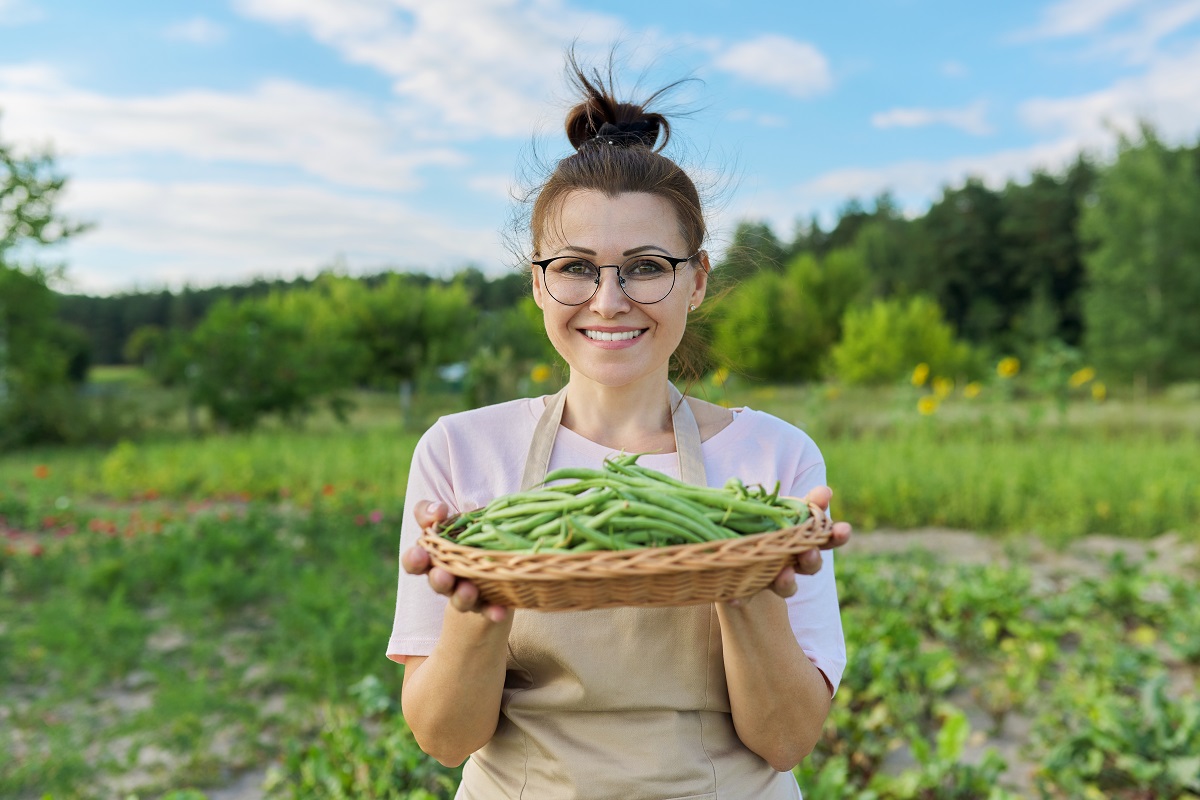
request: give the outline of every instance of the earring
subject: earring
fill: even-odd
[[[691,304],[689,307],[689,311],[695,311],[697,307],[695,304]]]

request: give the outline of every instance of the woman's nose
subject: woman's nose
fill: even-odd
[[[610,316],[630,308],[630,302],[621,285],[621,279],[618,268],[612,267],[600,267],[599,272],[597,289],[592,299],[592,309],[604,316]],[[605,271],[609,269],[613,270],[611,276],[606,276]]]

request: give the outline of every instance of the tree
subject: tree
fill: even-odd
[[[1061,177],[1037,171],[1027,184],[1009,183],[1003,193],[1005,212],[1000,229],[1007,278],[1014,286],[1013,306],[1005,311],[1008,316],[1006,350],[1030,354],[1052,338],[1076,347],[1081,343],[1083,325],[1081,304],[1084,270],[1077,232],[1079,211],[1095,180],[1095,168],[1081,156]]]
[[[787,260],[784,248],[768,224],[760,221],[743,221],[738,223],[731,243],[719,265],[719,271],[728,275],[745,276],[761,270],[782,271]]]
[[[280,294],[236,302],[226,299],[219,302],[184,342],[185,383],[191,404],[206,408],[219,426],[235,430],[251,430],[264,416],[273,414],[288,422],[298,422],[313,412],[322,399],[340,419],[350,405],[339,392],[348,387],[351,377],[347,365],[354,362],[355,353],[346,339],[325,335],[302,304]]]
[[[1139,379],[1152,387],[1175,381],[1200,379],[1200,326],[1196,322],[1196,308],[1200,307],[1200,175],[1196,151],[1189,148],[1169,149],[1149,127],[1143,127],[1140,144],[1122,137],[1116,162],[1101,174],[1093,200],[1083,211],[1080,228],[1085,244],[1087,280],[1083,306],[1086,323],[1085,348],[1097,369],[1117,379]]]
[[[869,307],[847,309],[844,321],[842,339],[831,353],[833,372],[838,379],[851,384],[881,384],[892,383],[909,375],[918,364],[925,362],[936,376],[955,377],[970,368],[971,354],[968,346],[956,340],[952,328],[945,322],[941,311],[931,299],[919,295],[904,299],[877,299]]]
[[[0,445],[12,445],[64,438],[74,394],[72,382],[83,379],[87,364],[86,346],[76,333],[56,320],[55,295],[48,285],[59,270],[20,260],[86,229],[56,213],[56,204],[67,179],[57,172],[51,154],[45,153],[22,156],[0,140]]]
[[[713,349],[719,360],[734,366],[755,379],[782,381],[806,381],[820,379],[830,349],[840,336],[840,320],[845,310],[866,288],[868,277],[860,258],[853,250],[838,250],[819,262],[811,253],[798,256],[789,263],[784,273],[762,272],[745,281],[722,302],[713,328]]]
[[[1024,298],[1024,287],[1015,284],[1008,273],[1000,231],[1005,212],[1002,194],[989,189],[978,179],[969,179],[962,188],[944,190],[942,198],[931,207],[922,221],[921,228],[929,248],[929,260],[925,262],[916,282],[919,292],[931,294],[960,335],[976,342],[988,341],[1007,328],[1013,310]]]

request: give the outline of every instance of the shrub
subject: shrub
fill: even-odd
[[[951,376],[972,370],[973,353],[968,345],[957,340],[950,325],[944,320],[941,310],[933,300],[921,295],[905,299],[876,300],[867,308],[849,308],[842,321],[842,339],[833,349],[830,358],[834,377],[848,384],[885,384],[903,379],[910,374],[915,364],[926,363],[935,375]]]

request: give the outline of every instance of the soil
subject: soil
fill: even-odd
[[[1083,577],[1103,577],[1112,556],[1119,553],[1133,563],[1153,562],[1153,569],[1170,574],[1200,575],[1200,543],[1185,541],[1172,532],[1144,542],[1105,536],[1088,536],[1059,547],[1029,538],[1018,540],[949,529],[930,528],[915,530],[882,530],[857,534],[838,554],[838,558],[851,558],[857,553],[897,553],[923,548],[949,564],[1017,564],[1031,571],[1035,590],[1052,591]],[[969,690],[964,689],[951,698],[967,715],[973,729],[963,760],[978,763],[988,749],[994,749],[1007,761],[1009,788],[1023,795],[1032,796],[1032,764],[1023,758],[1022,753],[1033,720],[1018,714],[1008,714],[997,731],[989,714],[977,705]],[[267,766],[242,773],[226,786],[205,789],[210,800],[261,800]],[[893,752],[884,768],[897,772],[915,764],[910,753],[903,749]],[[1189,669],[1188,674],[1176,676],[1182,690],[1200,678]],[[171,630],[160,633],[157,644],[166,647],[173,643]],[[134,692],[127,702],[141,700]]]

